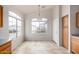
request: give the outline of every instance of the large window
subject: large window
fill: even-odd
[[[47,31],[47,21],[49,21],[45,18],[43,18],[39,20],[37,18],[33,18],[32,21],[32,33],[46,33]]]
[[[15,39],[21,34],[21,30],[22,22],[21,17],[20,17],[14,13],[10,11],[9,12],[8,16],[9,22],[9,39]]]

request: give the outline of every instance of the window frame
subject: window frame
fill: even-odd
[[[20,28],[21,28],[20,31],[21,33],[22,27],[22,18],[20,18],[20,19],[16,17],[9,14],[9,10],[8,12],[8,20],[9,22],[9,17],[11,17],[15,19],[16,19],[16,38],[18,37],[18,30],[17,29]],[[18,25],[17,20],[21,21],[21,26],[18,26],[17,23]],[[16,15],[20,17],[19,15],[15,13]],[[11,12],[12,12],[12,11],[11,10]],[[13,13],[14,13],[14,12],[13,11]],[[8,27],[8,29],[9,29],[9,28]],[[9,34],[10,34],[10,33],[9,32]]]

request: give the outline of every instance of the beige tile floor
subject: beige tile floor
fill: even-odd
[[[25,42],[15,50],[14,49],[13,54],[68,54],[68,52],[65,48],[61,47],[57,47],[55,43],[54,42],[46,41],[28,41],[26,42]]]

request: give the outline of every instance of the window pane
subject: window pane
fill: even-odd
[[[39,22],[32,22],[32,32],[37,32],[38,29],[39,31]]]
[[[14,18],[9,16],[9,39],[16,39],[16,19]]]
[[[32,19],[32,21],[37,21],[37,18],[33,18],[35,19]]]
[[[47,31],[47,19],[43,18],[41,20],[37,20],[36,18],[34,19],[32,19],[32,33],[46,33]],[[35,21],[35,19],[36,19],[36,20]]]
[[[17,32],[17,36],[20,36],[21,34],[21,32]]]
[[[46,18],[42,18],[42,21],[47,21],[47,19]]]
[[[10,33],[9,35],[9,39],[16,39],[16,33]]]
[[[46,30],[47,26],[45,22],[40,22],[40,28],[41,32],[46,32]]]
[[[14,20],[12,18],[12,17],[9,16],[9,22]]]
[[[10,11],[9,10],[9,15],[10,15],[17,18],[21,19],[21,17],[14,13]]]
[[[21,34],[21,20],[17,20],[17,36],[20,36]]]
[[[32,25],[36,27],[39,27],[39,22],[32,22]]]
[[[21,32],[21,27],[17,28],[18,29],[16,30]]]
[[[21,26],[21,20],[17,20],[17,26]]]
[[[16,19],[14,17],[12,21],[14,22],[12,23],[16,23]]]
[[[12,26],[13,25],[12,22],[9,22],[9,26]]]

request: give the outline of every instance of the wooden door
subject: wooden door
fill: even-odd
[[[76,27],[79,28],[79,12],[77,12],[76,15]]]
[[[3,8],[0,4],[0,27],[3,27]]]
[[[62,19],[62,44],[64,48],[68,48],[68,14],[66,17],[65,15]]]

